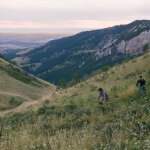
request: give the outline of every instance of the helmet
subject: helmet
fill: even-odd
[[[98,91],[103,91],[103,89],[101,88],[99,88]]]

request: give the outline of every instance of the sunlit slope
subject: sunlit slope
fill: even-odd
[[[22,113],[9,114],[5,119],[5,117],[0,119],[1,141],[0,148],[4,150],[12,149],[13,150],[51,150],[105,150],[149,150],[150,146],[150,93],[150,53],[148,53],[143,56],[133,60],[114,67],[107,71],[98,73],[90,79],[72,87],[61,91],[53,92],[52,96],[42,105],[31,111],[32,110]],[[98,96],[97,89],[100,87],[104,88],[108,92],[110,99],[110,103],[106,106],[100,106],[96,100]],[[140,74],[146,79],[146,87],[147,91],[146,94],[138,91],[135,85]]]
[[[72,87],[61,92],[61,94],[56,94],[56,98],[60,101],[63,99],[66,99],[66,97],[73,100],[74,99],[79,99],[81,96],[83,100],[86,99],[91,99],[95,100],[98,96],[98,94],[97,89],[101,87],[107,91],[109,95],[112,102],[117,99],[119,100],[123,98],[123,96],[127,96],[134,94],[137,90],[136,83],[139,78],[140,74],[141,75],[147,80],[147,85],[146,83],[147,88],[149,88],[150,74],[150,53],[148,53],[143,56],[134,59],[128,62],[125,62],[120,65],[117,65],[107,71],[101,73],[100,71],[98,74],[93,77]],[[62,98],[57,98],[58,96]],[[56,99],[55,102],[57,101]]]
[[[18,67],[7,61],[2,58],[0,58],[0,110],[4,110],[12,107],[13,108],[19,105],[24,101],[37,100],[49,92],[53,91],[55,88],[56,87],[46,82],[25,73],[20,69]]]

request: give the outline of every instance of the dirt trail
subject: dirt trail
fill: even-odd
[[[15,94],[11,93],[7,92],[9,93],[5,92],[0,92],[0,93],[5,94],[11,95],[14,96],[19,96],[28,100],[29,101],[27,101],[23,103],[19,106],[14,109],[4,111],[0,112],[0,117],[2,117],[7,114],[10,113],[24,112],[25,111],[31,107],[37,105],[37,106],[41,104],[45,101],[51,97],[52,93],[48,94],[49,95],[45,95],[40,99],[36,100],[32,100],[20,95]]]
[[[8,92],[4,92],[0,91],[0,94],[13,96],[16,97],[14,96],[20,97],[29,101],[33,100],[31,99],[26,97],[18,94]]]

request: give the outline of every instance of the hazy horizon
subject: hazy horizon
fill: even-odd
[[[140,20],[144,19],[146,20],[150,20],[150,1],[148,0],[140,1],[142,0],[134,0],[130,1],[128,0],[124,1],[116,0],[78,0],[74,1],[68,0],[43,0],[12,0],[14,1],[6,0],[0,0],[0,33],[56,33],[60,34],[69,33],[77,33],[77,32],[104,28],[122,24],[127,24],[135,20]]]

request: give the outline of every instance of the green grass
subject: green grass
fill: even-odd
[[[146,150],[150,149],[150,96],[150,53],[121,65],[113,68],[107,71],[107,77],[106,73],[102,73],[88,80],[68,89],[53,94],[50,100],[48,100],[40,107],[36,111],[30,112],[13,114],[0,119],[0,149],[5,150],[48,150],[52,149],[69,150],[141,150]],[[111,101],[107,106],[101,106],[95,101],[98,96],[97,89],[102,86],[108,93]],[[135,85],[139,75],[143,75],[147,82],[146,87],[147,93],[139,92]]]
[[[24,83],[27,84],[37,87],[42,87],[47,85],[41,82],[36,78],[32,76],[31,76],[27,73],[22,70],[17,66],[15,65],[11,62],[4,59],[0,57],[0,70],[5,72],[6,73],[11,77]]]
[[[33,85],[31,86],[43,87],[39,84],[41,83],[37,81],[39,80],[36,80],[36,78],[34,78],[25,73],[21,72],[19,69],[19,68],[13,66],[13,65],[10,64],[6,66],[0,66],[2,70],[4,70],[10,77],[15,78],[15,79],[25,83],[28,84]]]
[[[28,74],[19,69],[17,66],[6,60],[0,57],[0,111],[5,110],[12,109],[18,106],[23,102],[29,100],[39,100],[49,92],[49,93],[55,90],[55,86],[52,85],[35,77]],[[16,100],[11,104],[8,103],[12,97],[14,97],[15,95]]]

